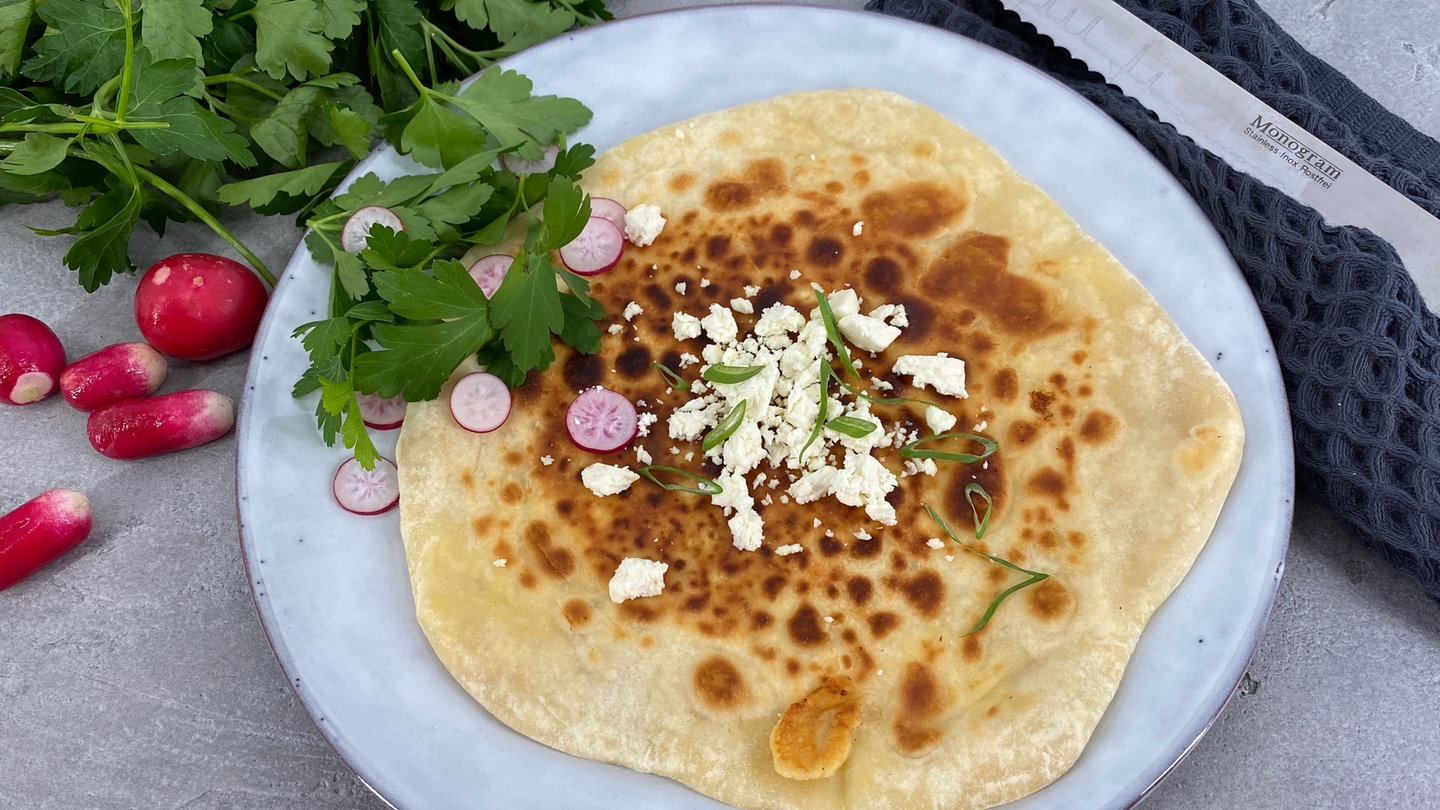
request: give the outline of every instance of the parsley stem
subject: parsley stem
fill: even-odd
[[[131,87],[135,53],[133,9],[130,0],[115,0],[124,18],[124,31],[125,39],[124,54],[115,113],[115,124],[123,126],[127,109]]]
[[[283,99],[283,95],[249,79],[248,76],[255,73],[254,68],[244,71],[219,74],[204,77],[203,82],[206,87],[224,84],[229,85],[234,85],[245,88],[278,102]]]
[[[264,263],[242,243],[216,218],[189,196],[159,176],[142,167],[133,166],[135,173],[156,189],[178,203],[229,244],[247,260],[255,271],[262,277],[272,289],[277,285],[277,279]]]

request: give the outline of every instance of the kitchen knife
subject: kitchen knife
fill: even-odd
[[[1440,220],[1239,86],[1112,0],[1001,0],[1005,6],[1179,131],[1235,168],[1315,209],[1330,225],[1351,225],[1372,231],[1392,244],[1432,312],[1440,312]]]

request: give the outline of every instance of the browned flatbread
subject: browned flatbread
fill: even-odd
[[[700,117],[631,140],[602,155],[585,180],[591,194],[659,205],[669,222],[652,246],[630,249],[621,265],[593,282],[616,330],[595,358],[568,353],[518,390],[510,421],[493,435],[468,434],[453,423],[442,400],[412,407],[400,439],[402,526],[420,623],[444,664],[487,710],[520,732],[565,751],[671,777],[739,807],[980,808],[1024,796],[1055,779],[1074,762],[1112,696],[1144,624],[1189,569],[1212,528],[1240,462],[1243,426],[1228,388],[1131,274],[984,143],[927,108],[885,91],[841,90],[785,96]],[[831,497],[804,504],[782,497],[794,471],[758,468],[782,480],[775,489],[751,485],[766,531],[760,549],[737,549],[725,514],[707,496],[667,492],[643,479],[618,495],[599,497],[581,485],[580,471],[598,459],[568,443],[562,416],[576,392],[599,383],[625,394],[658,419],[637,442],[655,461],[714,476],[695,443],[670,439],[667,418],[692,395],[670,390],[652,360],[678,369],[706,340],[675,338],[671,317],[749,297],[756,315],[736,314],[743,334],[768,305],[783,301],[808,314],[815,305],[812,283],[829,292],[853,287],[867,311],[881,304],[903,304],[909,323],[893,346],[873,357],[862,352],[864,386],[880,396],[925,397],[1001,445],[984,463],[938,462],[935,475],[908,475],[888,498],[897,515],[891,526]],[[889,371],[897,356],[941,353],[966,361],[968,398],[941,396]],[[606,587],[627,556],[666,562],[663,593],[614,603]],[[981,631],[966,636],[998,593],[1026,577],[947,539],[922,506],[931,505],[970,546],[1050,577],[1009,597]],[[876,415],[928,435],[919,405],[874,405]],[[975,541],[971,482],[980,482],[995,504],[987,534]],[[872,454],[898,474],[905,464],[891,446]],[[638,469],[633,447],[602,460]]]

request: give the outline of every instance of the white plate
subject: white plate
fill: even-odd
[[[649,15],[598,26],[523,52],[505,63],[535,80],[537,91],[577,97],[595,112],[594,122],[577,137],[603,150],[626,137],[703,112],[794,90],[865,85],[892,89],[932,106],[983,137],[1057,200],[1140,278],[1226,378],[1239,401],[1248,433],[1244,461],[1218,526],[1191,573],[1146,629],[1116,698],[1076,766],[1054,784],[1013,805],[1022,808],[1123,807],[1139,799],[1191,747],[1220,711],[1247,664],[1269,611],[1288,543],[1293,469],[1286,407],[1272,347],[1253,299],[1216,233],[1172,177],[1111,120],[1062,85],[1004,55],[939,29],[863,12],[769,5],[703,8]],[[324,316],[329,272],[316,267],[302,245],[286,269],[256,343],[239,420],[238,498],[244,553],[261,619],[299,697],[333,747],[380,796],[399,808],[556,807],[704,808],[720,806],[673,781],[562,755],[512,732],[479,708],[438,663],[416,624],[396,514],[360,519],[332,505],[329,477],[346,453],[322,445],[313,420],[314,401],[292,399],[289,390],[307,364],[302,348],[289,335],[298,324]],[[409,170],[391,151],[382,149],[357,170],[390,174]]]

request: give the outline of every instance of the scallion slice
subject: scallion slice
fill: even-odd
[[[741,400],[738,406],[734,408],[711,429],[702,439],[702,450],[708,452],[728,439],[741,425],[746,412],[747,400]]]
[[[849,416],[839,416],[824,423],[824,427],[854,438],[862,438],[878,428],[877,423],[857,417]]]
[[[859,375],[852,361],[848,350],[838,329],[838,324],[825,294],[817,288],[813,288],[815,293],[822,319],[829,341],[835,349],[837,356],[846,372],[858,379]]]
[[[993,510],[993,499],[985,488],[977,482],[969,482],[964,489],[964,494],[971,507],[975,528],[975,536],[977,540],[984,539]],[[972,496],[978,493],[985,503],[985,510],[983,516],[979,513]]]
[[[690,391],[690,383],[669,367],[657,361],[651,361],[650,366],[660,371],[666,378],[671,389],[682,391]]]
[[[994,615],[1001,603],[1013,593],[1049,578],[1049,574],[1028,570],[1002,558],[979,551],[960,540],[942,518],[927,504],[922,504],[932,519],[936,521],[948,536],[967,550],[1000,565],[1028,576],[1026,580],[1013,584],[999,593],[989,605],[977,622],[964,635],[971,635],[983,629]],[[967,501],[969,494],[969,487],[967,487]]]
[[[847,391],[858,398],[863,399],[873,404],[898,405],[909,403],[924,406],[936,405],[927,400],[907,397],[892,397],[888,398],[878,397],[867,393],[843,379],[837,379],[838,383]]]
[[[717,364],[707,367],[701,374],[702,379],[715,383],[728,384],[735,384],[751,379],[762,371],[765,367],[760,365],[740,366]]]
[[[694,472],[666,465],[648,465],[638,469],[638,473],[667,491],[675,491],[706,495],[717,495],[723,492],[723,488],[718,482]],[[688,479],[698,482],[697,486],[675,483],[667,483],[659,479],[657,473],[663,473]]]
[[[900,448],[898,454],[905,458],[930,458],[954,461],[962,463],[972,463],[983,459],[998,451],[998,442],[987,437],[965,432],[947,432],[917,439]],[[983,450],[980,454],[924,449],[919,446],[928,442],[942,441],[948,439],[962,439],[980,444]]]
[[[825,358],[820,358],[819,363],[819,398],[816,422],[809,437],[800,452],[798,458],[803,460],[808,449],[822,433],[828,411],[828,389],[829,381],[834,374]]]

